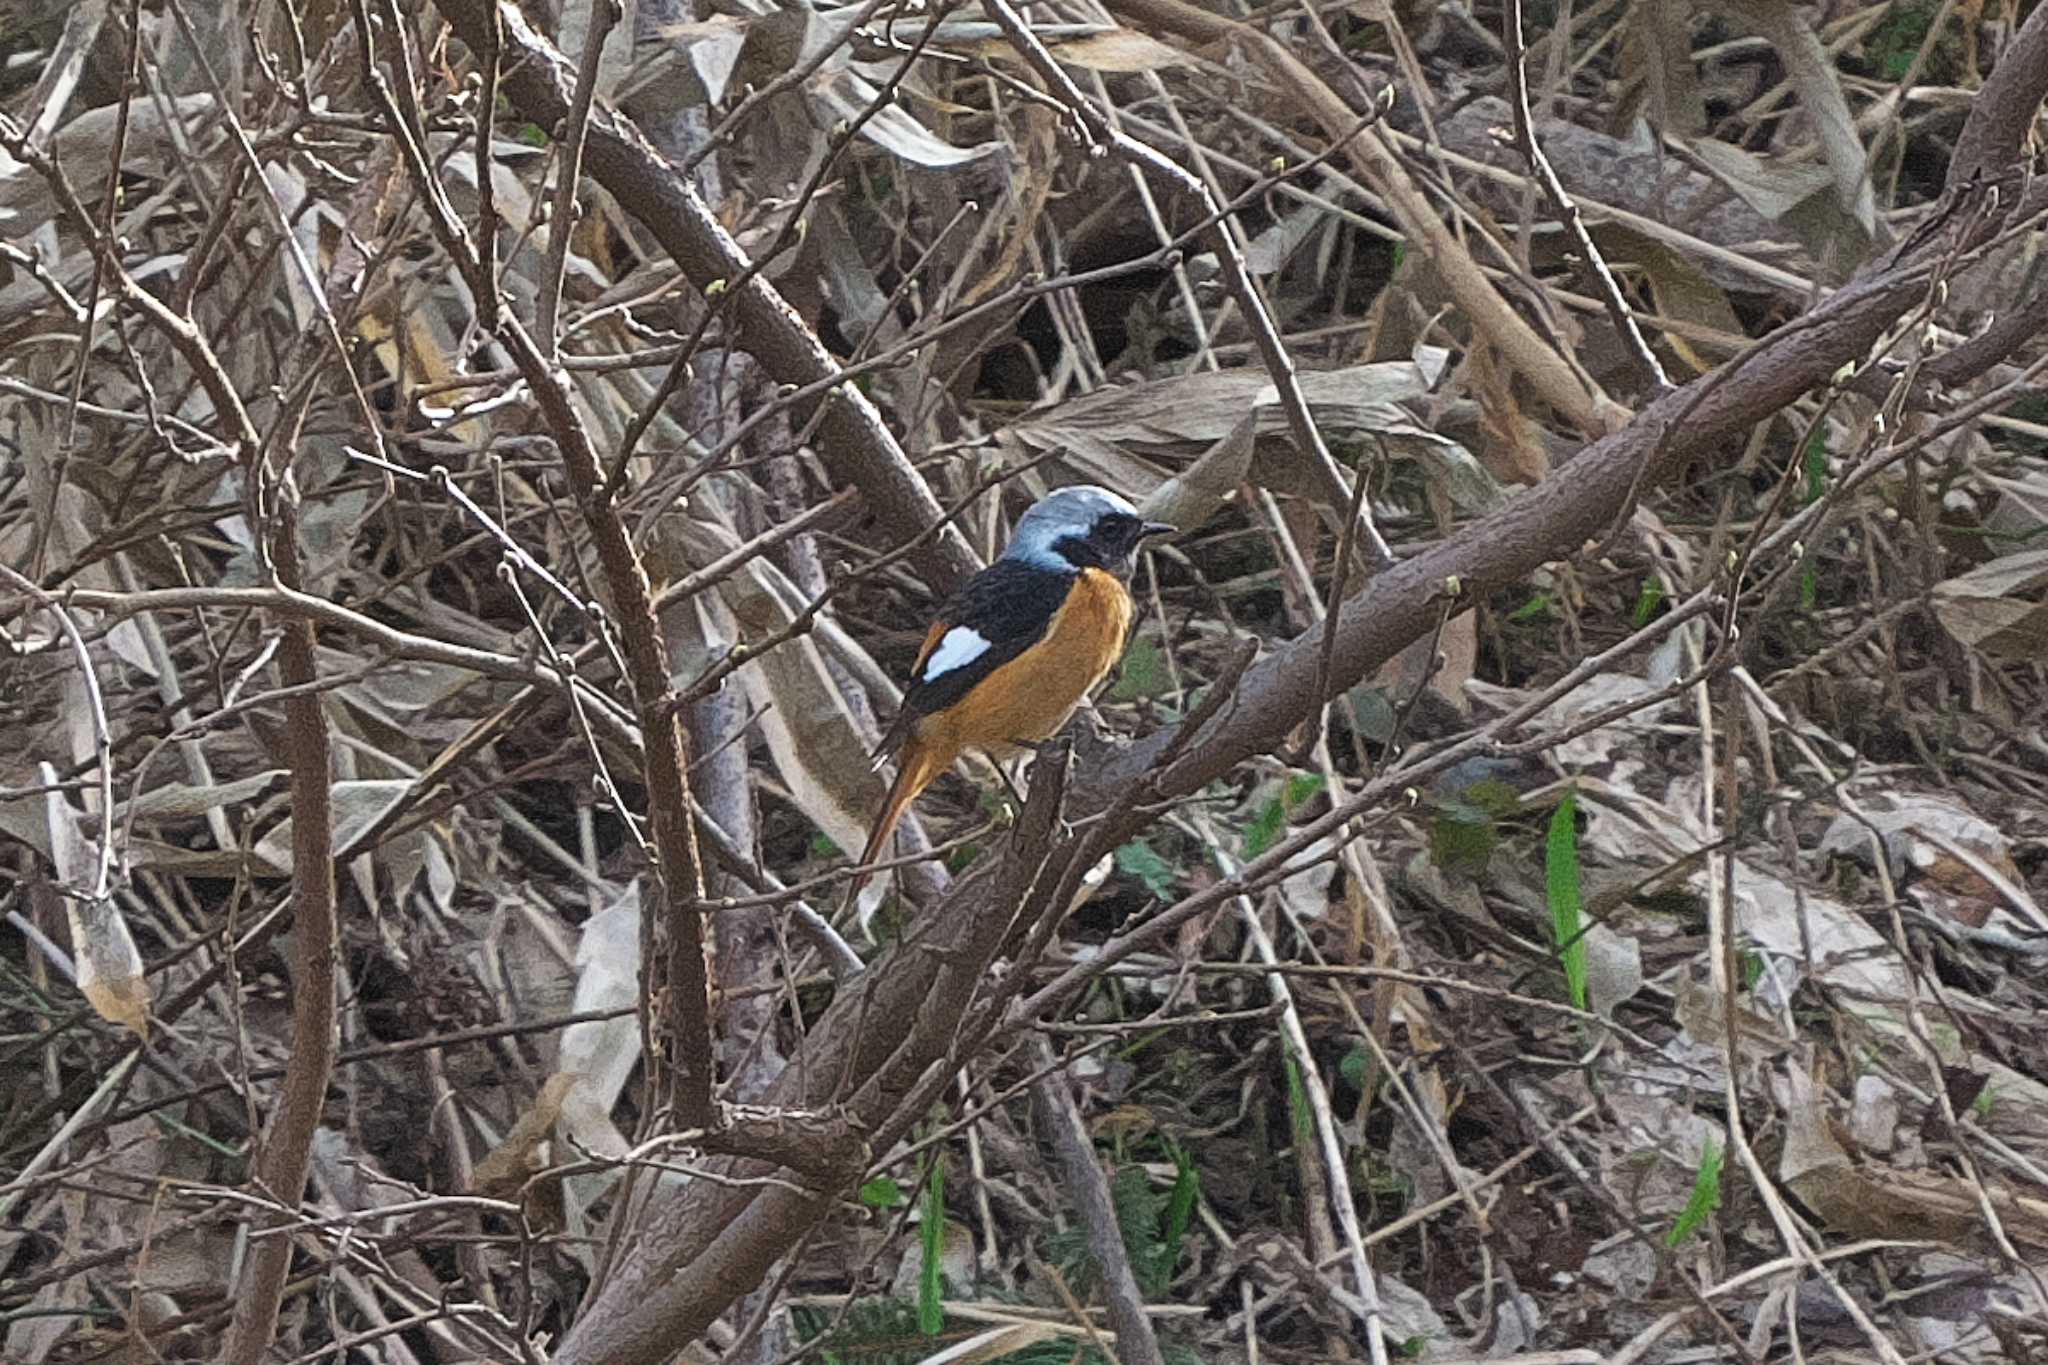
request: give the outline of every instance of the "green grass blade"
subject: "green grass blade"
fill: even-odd
[[[1575,817],[1576,813],[1576,793],[1569,790],[1551,818],[1546,845],[1546,870],[1547,892],[1554,941],[1558,946],[1571,1004],[1579,1010],[1586,1009],[1586,951],[1582,936],[1580,884]]]
[[[1667,1248],[1675,1249],[1696,1232],[1719,1206],[1723,1155],[1710,1137],[1706,1143],[1688,1202],[1674,1222],[1665,1240]]]

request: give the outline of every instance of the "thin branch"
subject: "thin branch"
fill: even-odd
[[[568,116],[555,144],[558,156],[557,182],[548,219],[549,231],[547,250],[538,284],[534,333],[542,358],[551,363],[557,358],[559,339],[557,321],[570,244],[580,214],[577,196],[588,124],[607,39],[621,17],[621,0],[589,0],[590,12],[584,34]],[[486,61],[495,61],[502,36],[494,9],[485,46]],[[488,269],[488,261],[480,255],[478,272],[494,289],[495,279]],[[479,164],[479,180],[489,173],[487,164]]]
[[[1535,135],[1525,65],[1522,0],[1503,0],[1502,28],[1507,51],[1507,67],[1517,144],[1530,164],[1552,208],[1571,235],[1579,253],[1581,273],[1588,278],[1591,293],[1602,301],[1636,364],[1659,393],[1672,388],[1670,380],[1635,320],[1617,281],[1587,228],[1578,206],[1565,189]]]
[[[1117,1358],[1128,1365],[1164,1365],[1164,1357],[1145,1306],[1123,1238],[1110,1188],[1064,1070],[1058,1067],[1050,1044],[1042,1035],[1035,1040],[1036,1064],[1044,1073],[1032,1089],[1042,1120],[1057,1155],[1067,1192],[1073,1197],[1087,1231],[1089,1250],[1097,1266],[1117,1347]]]
[[[114,796],[112,741],[97,670],[83,635],[67,605],[8,566],[0,562],[0,577],[37,601],[56,621],[70,646],[81,674],[94,740],[94,755],[101,831],[92,886],[85,892],[93,901],[104,901],[111,893],[115,865]]]
[[[1333,509],[1353,500],[1312,416],[1292,361],[1248,269],[1221,204],[1207,184],[1163,154],[1116,128],[1074,83],[1007,0],[983,0],[986,9],[1073,120],[1084,139],[1107,147],[1138,171],[1195,199],[1216,223],[1209,235],[1223,267],[1226,284],[1249,326],[1296,443],[1319,478]],[[1352,504],[1370,568],[1386,569],[1395,559],[1364,503]],[[1357,126],[1362,131],[1390,102]]]
[[[497,335],[532,390],[577,497],[610,593],[642,731],[643,763],[663,914],[647,919],[670,933],[666,993],[675,1039],[667,1058],[675,1066],[677,1121],[688,1127],[713,1127],[713,1057],[703,891],[684,740],[647,576],[628,529],[604,491],[602,465],[573,397],[570,379],[514,314],[505,312]],[[383,30],[394,38],[391,62],[399,79],[392,83],[378,65],[368,0],[353,0],[365,80],[384,112],[434,233],[474,294],[493,288],[496,282],[479,277],[482,262],[427,156],[407,28],[394,0],[378,0]]]

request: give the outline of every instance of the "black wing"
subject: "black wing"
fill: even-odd
[[[998,668],[1020,656],[1044,636],[1078,574],[1038,567],[1017,560],[999,559],[972,578],[941,608],[919,657],[900,712],[876,753],[883,756],[898,748],[916,720],[951,707]],[[981,653],[932,677],[925,676],[929,659],[940,652],[947,633],[958,627],[970,628],[989,644]]]

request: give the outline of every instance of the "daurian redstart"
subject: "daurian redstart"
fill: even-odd
[[[1134,611],[1128,585],[1137,548],[1146,538],[1175,531],[1172,525],[1144,521],[1130,502],[1098,486],[1074,486],[1054,491],[1023,514],[1003,555],[969,581],[941,608],[917,657],[901,710],[875,751],[874,768],[896,757],[897,774],[862,855],[852,890],[857,895],[904,812],[926,787],[971,748],[1000,762],[1055,734],[1123,654]]]

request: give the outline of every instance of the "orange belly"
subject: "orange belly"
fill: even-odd
[[[1117,662],[1124,649],[1133,614],[1129,592],[1114,576],[1093,567],[1082,570],[1045,636],[1017,658],[1002,667],[945,712],[925,718],[919,727],[919,737],[942,749],[978,748],[999,758],[1015,753],[1019,742],[1037,742],[1051,737],[1063,727],[1085,696]]]

